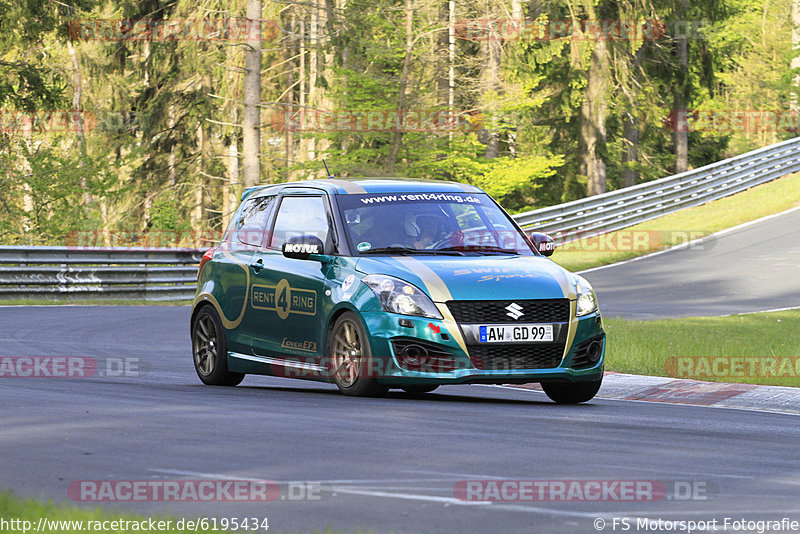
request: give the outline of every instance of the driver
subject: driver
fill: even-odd
[[[439,241],[443,228],[443,221],[441,217],[435,214],[427,213],[408,213],[405,218],[405,229],[406,233],[409,237],[409,242],[412,247],[418,249],[424,249],[432,246]]]

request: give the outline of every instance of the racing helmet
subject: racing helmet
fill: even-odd
[[[405,231],[408,236],[413,238],[417,238],[421,236],[423,232],[423,227],[434,224],[436,228],[436,235],[440,234],[444,226],[444,218],[438,214],[430,212],[410,212],[405,215],[404,226]]]

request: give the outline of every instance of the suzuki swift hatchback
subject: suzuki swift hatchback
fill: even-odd
[[[204,384],[237,385],[247,373],[334,382],[345,395],[376,395],[394,387],[416,393],[428,392],[443,384],[492,384],[540,382],[546,394],[557,403],[577,403],[592,399],[602,383],[605,336],[595,294],[587,281],[551,262],[552,242],[542,234],[525,235],[507,213],[481,189],[460,183],[373,179],[347,180],[323,179],[255,187],[247,191],[220,244],[205,253],[201,262],[191,318],[191,334],[196,371]]]

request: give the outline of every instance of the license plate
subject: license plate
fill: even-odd
[[[520,343],[549,342],[553,342],[553,325],[547,324],[527,324],[525,325],[487,325],[479,327],[479,339],[481,343],[511,342]]]

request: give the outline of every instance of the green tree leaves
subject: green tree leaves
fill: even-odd
[[[693,122],[684,137],[674,132],[677,108],[728,117],[743,111],[786,112],[792,97],[790,0],[614,0],[543,2],[464,0],[451,11],[447,0],[312,0],[264,3],[262,17],[272,29],[262,42],[260,167],[262,182],[302,179],[325,175],[320,160],[326,157],[335,176],[401,176],[464,181],[484,188],[513,212],[585,196],[603,170],[609,190],[662,177],[675,168],[677,137],[688,142],[687,165],[697,166],[797,133],[788,128],[768,130],[755,124],[736,126]],[[75,230],[222,230],[241,189],[244,41],[211,38],[166,40],[116,39],[113,31],[69,42],[68,23],[119,20],[196,21],[244,18],[246,0],[101,1],[0,0],[0,241],[57,242]],[[87,129],[83,135],[73,127],[17,127],[7,119],[24,112],[52,112],[81,112]],[[586,28],[603,23],[644,21],[650,24],[650,36],[597,41]],[[580,33],[567,37],[540,30],[557,27]],[[358,115],[377,117],[369,127],[356,124]],[[321,128],[319,117],[335,117]]]

